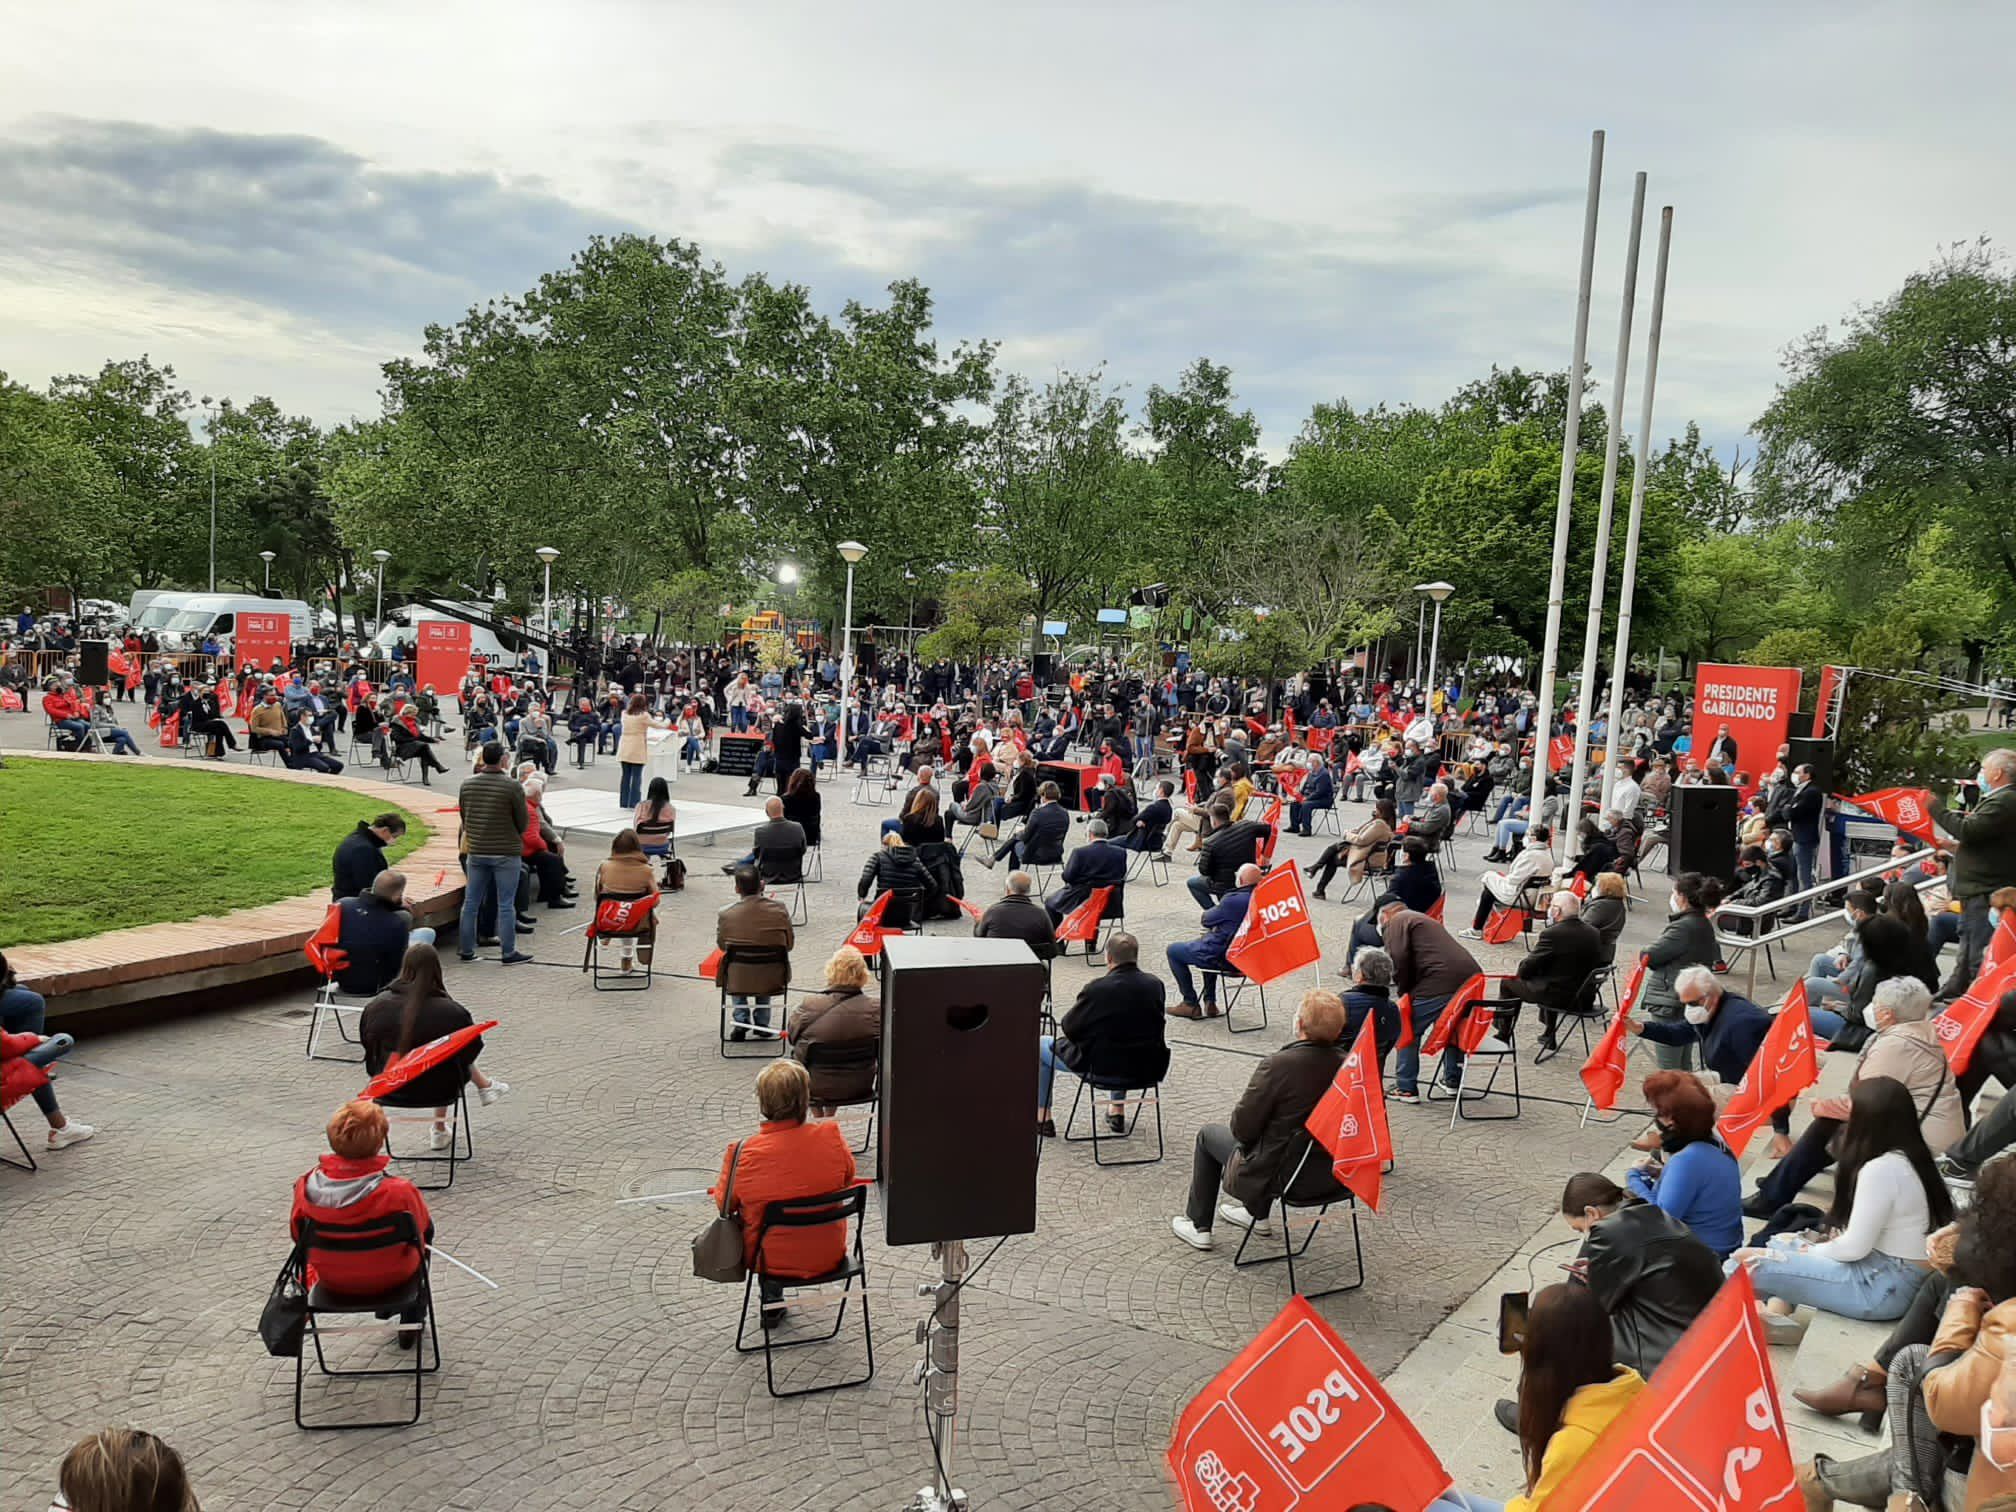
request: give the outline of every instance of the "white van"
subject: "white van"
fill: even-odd
[[[150,630],[157,634],[166,628],[168,621],[197,595],[188,592],[174,591],[145,590],[135,593],[129,605],[132,625],[143,633]]]
[[[468,623],[452,615],[421,605],[406,605],[386,611],[386,622],[372,642],[374,656],[393,659],[395,646],[403,639],[411,649],[417,638],[416,625],[428,622]],[[483,655],[491,668],[515,669],[520,663],[522,652],[506,650],[493,631],[482,626],[469,624],[471,656]],[[474,604],[471,611],[489,613],[495,609],[494,605]]]
[[[205,594],[182,595],[186,600],[168,619],[158,632],[164,650],[199,650],[207,637],[214,637],[230,650],[238,612],[288,613],[292,623],[291,640],[298,642],[312,638],[310,610],[304,601],[268,598],[257,595]],[[146,610],[150,616],[160,607],[159,599]]]

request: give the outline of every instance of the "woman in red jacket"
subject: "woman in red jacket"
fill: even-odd
[[[385,1219],[399,1212],[411,1213],[422,1241],[431,1241],[433,1225],[422,1195],[408,1179],[387,1174],[390,1157],[383,1153],[388,1129],[385,1111],[375,1102],[359,1099],[340,1106],[325,1128],[331,1154],[322,1156],[316,1168],[296,1180],[289,1233],[299,1241],[303,1222],[352,1225]],[[308,1283],[349,1296],[377,1296],[401,1286],[420,1270],[425,1254],[420,1244],[360,1252],[339,1252],[311,1248],[306,1255]],[[400,1334],[402,1347],[411,1347],[418,1337],[411,1331]],[[418,1320],[417,1307],[405,1319]]]
[[[793,1059],[770,1061],[756,1079],[756,1094],[763,1121],[757,1133],[729,1147],[723,1159],[720,1178],[710,1192],[723,1212],[730,1211],[724,1197],[732,1185],[733,1208],[743,1217],[746,1262],[753,1271],[759,1268],[758,1242],[764,1211],[770,1202],[836,1193],[852,1185],[857,1174],[853,1155],[836,1122],[808,1122],[810,1079],[805,1066]],[[782,1287],[769,1278],[810,1278],[836,1269],[846,1254],[847,1233],[844,1221],[826,1225],[776,1230],[763,1245],[760,1258],[763,1327],[774,1329],[785,1315]]]

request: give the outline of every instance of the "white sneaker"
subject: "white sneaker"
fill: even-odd
[[[70,1119],[62,1128],[51,1128],[47,1134],[47,1149],[54,1151],[88,1140],[95,1134],[95,1128]]]
[[[441,1150],[449,1148],[452,1144],[454,1139],[454,1132],[450,1129],[436,1127],[429,1130],[428,1145],[431,1150]]]
[[[1458,931],[1458,938],[1469,940],[1483,940],[1483,935],[1480,930],[1473,928],[1466,928]]]
[[[1214,1237],[1209,1230],[1199,1229],[1183,1214],[1170,1219],[1172,1232],[1185,1243],[1198,1250],[1209,1251],[1214,1247]]]
[[[1270,1219],[1256,1220],[1243,1204],[1228,1200],[1220,1204],[1218,1211],[1221,1218],[1238,1227],[1258,1230],[1261,1235],[1271,1235],[1274,1229]]]
[[[510,1084],[500,1079],[493,1078],[489,1086],[479,1089],[479,1101],[481,1105],[488,1106],[498,1102],[512,1090]]]

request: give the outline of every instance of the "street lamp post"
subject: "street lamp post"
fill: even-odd
[[[216,487],[214,402],[212,396],[206,395],[200,400],[206,415],[206,428],[208,443],[210,482],[209,554],[208,579],[209,592],[215,593],[216,588]]]
[[[379,548],[371,553],[376,566],[375,576],[376,582],[376,610],[374,628],[374,635],[382,635],[383,625],[383,596],[385,565],[390,560],[391,552]]]
[[[851,539],[837,544],[836,549],[847,564],[841,666],[841,687],[843,699],[852,683],[853,665],[851,646],[851,620],[855,565],[867,555],[868,549],[863,543]]]
[[[544,568],[543,627],[548,643],[545,671],[546,685],[550,688],[553,675],[552,667],[554,635],[552,620],[551,591],[551,565],[560,553],[556,547],[542,546],[535,549],[535,554],[542,562]]]
[[[1426,619],[1426,600],[1419,602],[1417,617],[1417,632],[1413,671],[1416,687],[1420,685],[1423,671],[1422,652],[1425,641]]]
[[[270,550],[262,550],[259,554],[264,564],[264,591],[270,595],[270,578],[271,566],[276,557],[276,553]]]
[[[1432,713],[1436,669],[1439,652],[1439,635],[1443,601],[1455,591],[1454,585],[1440,580],[1415,586],[1415,591],[1424,595],[1435,604],[1433,628],[1427,665],[1426,696]]]

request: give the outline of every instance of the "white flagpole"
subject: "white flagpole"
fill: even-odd
[[[430,1253],[449,1262],[492,1289],[501,1289],[498,1284],[439,1247],[430,1243],[427,1247]]]
[[[1630,633],[1656,379],[1659,357],[1673,214],[1672,206],[1662,208],[1659,245],[1656,260],[1640,421],[1634,449],[1634,468],[1614,652],[1609,717],[1613,759],[1606,762],[1602,785],[1603,808],[1607,811],[1614,782],[1617,733],[1622,716],[1625,672],[1630,648]]]
[[[1615,361],[1614,389],[1610,404],[1597,533],[1593,550],[1588,613],[1568,800],[1564,813],[1564,827],[1579,824],[1596,698],[1595,686],[1607,576],[1607,563],[1629,370],[1630,350],[1647,176],[1642,170],[1635,177]],[[1618,669],[1612,668],[1613,683],[1619,680]]]
[[[1541,655],[1541,676],[1534,715],[1534,768],[1530,793],[1529,822],[1538,823],[1545,799],[1558,645],[1565,593],[1565,581],[1580,422],[1602,170],[1604,132],[1592,131],[1577,304],[1569,381],[1570,389],[1564,423],[1564,443],[1554,533],[1548,611]]]

